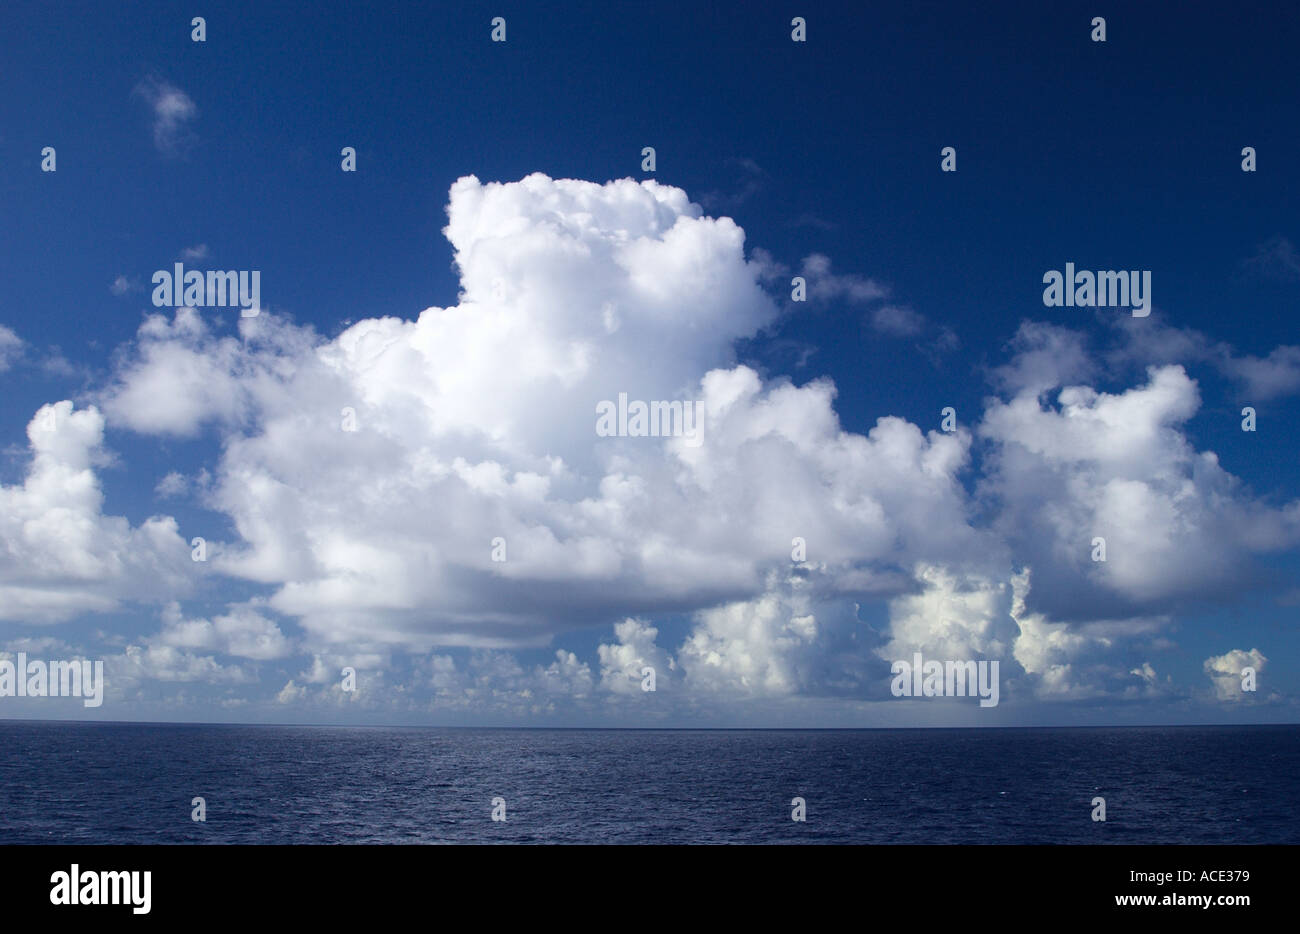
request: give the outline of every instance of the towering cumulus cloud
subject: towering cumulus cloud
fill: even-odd
[[[744,234],[731,220],[704,217],[679,189],[625,180],[602,185],[535,175],[505,186],[464,178],[451,188],[447,228],[463,286],[457,306],[426,309],[417,320],[362,320],[330,342],[268,315],[241,321],[240,337],[217,338],[192,310],[179,310],[174,321],[152,316],[141,329],[138,349],[103,402],[115,420],[139,431],[187,435],[212,422],[227,436],[213,502],[232,517],[240,539],[213,547],[215,568],[276,587],[269,606],[296,618],[322,641],[359,638],[424,647],[437,643],[489,645],[540,641],[559,629],[657,611],[698,609],[762,593],[768,570],[789,565],[792,538],[811,540],[824,587],[850,595],[897,587],[901,569],[921,555],[953,558],[976,548],[953,474],[965,463],[967,436],[926,435],[902,420],[886,419],[866,438],[839,430],[830,383],[764,385],[750,368],[732,366],[732,343],[771,322],[777,311],[744,255]],[[703,400],[706,422],[702,446],[677,438],[602,438],[594,430],[597,404],[622,392],[642,400]],[[344,409],[354,413],[355,431],[344,430]],[[491,560],[498,537],[506,560]]]

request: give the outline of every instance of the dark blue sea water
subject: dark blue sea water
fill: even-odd
[[[1231,844],[1300,842],[1300,726],[870,731],[653,731],[367,728],[39,723],[0,722],[0,843],[432,843],[481,842],[643,843],[1057,843]],[[191,798],[206,798],[207,823],[191,821]],[[807,822],[791,821],[791,798],[806,798]],[[1091,820],[1093,797],[1106,798],[1107,822]],[[506,822],[491,821],[493,797],[506,799]]]

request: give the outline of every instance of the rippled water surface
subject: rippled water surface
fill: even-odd
[[[0,843],[439,843],[472,842],[671,843],[1300,843],[1300,726],[970,730],[803,731],[654,731],[367,728],[39,723],[0,722]],[[206,798],[207,823],[191,821],[191,799]],[[806,799],[807,822],[790,820],[792,797]],[[1095,795],[1106,799],[1107,822],[1090,818]],[[505,798],[507,821],[491,821],[493,797]]]

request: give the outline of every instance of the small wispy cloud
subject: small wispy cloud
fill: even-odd
[[[125,275],[118,275],[109,287],[109,291],[115,296],[120,297],[132,292],[141,291],[143,287],[139,280],[131,278]]]
[[[7,370],[21,352],[23,346],[23,342],[14,331],[4,325],[0,325],[0,372]]]
[[[733,189],[729,192],[715,190],[704,193],[700,199],[703,206],[712,211],[736,209],[763,190],[767,185],[768,173],[751,158],[733,158],[727,160],[728,165],[738,168],[738,176]]]
[[[823,254],[813,253],[803,258],[801,272],[807,281],[809,296],[817,300],[828,300],[841,298],[854,302],[868,302],[887,297],[888,288],[866,277],[854,274],[839,274],[831,272],[831,260]]]
[[[805,213],[800,215],[790,222],[790,226],[798,228],[805,227],[826,231],[832,231],[838,228],[836,224],[812,213]]]
[[[161,79],[151,76],[138,83],[132,94],[144,100],[153,112],[153,137],[156,148],[167,157],[181,155],[197,138],[188,128],[189,123],[197,117],[198,109],[193,101],[184,91]]]
[[[189,490],[189,480],[185,475],[179,472],[173,471],[164,476],[157,484],[155,488],[155,495],[164,498],[169,498],[182,496]]]
[[[67,359],[57,347],[52,347],[40,364],[42,371],[52,377],[62,379],[87,378],[91,375],[89,369],[74,363]]]
[[[185,248],[180,252],[180,258],[185,261],[201,261],[207,259],[210,254],[206,244],[201,243],[194,246]]]
[[[1242,400],[1268,400],[1290,396],[1300,391],[1300,345],[1279,345],[1264,357],[1240,353],[1228,343],[1214,340],[1198,330],[1165,325],[1159,318],[1135,319],[1125,317],[1111,321],[1111,327],[1123,334],[1123,340],[1107,355],[1112,364],[1145,367],[1149,365],[1208,363],[1241,386]]]
[[[870,318],[873,329],[883,334],[896,337],[910,337],[921,333],[925,325],[925,317],[907,307],[891,305],[884,305],[874,311]]]
[[[1288,238],[1281,236],[1275,236],[1263,243],[1258,247],[1255,255],[1243,261],[1242,266],[1248,272],[1264,278],[1292,281],[1300,280],[1300,252]]]

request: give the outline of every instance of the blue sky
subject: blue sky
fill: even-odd
[[[1263,4],[1103,10],[1095,5],[609,5],[358,6],[8,5],[0,15],[8,66],[0,77],[0,326],[4,500],[0,635],[8,652],[107,659],[109,701],[90,713],[72,701],[0,698],[13,715],[253,721],[782,726],[1293,721],[1300,682],[1300,471],[1293,427],[1300,408],[1298,199],[1289,168],[1300,152],[1294,69],[1300,17]],[[667,439],[599,439],[592,404],[622,392],[715,403],[700,456]],[[891,697],[890,661],[913,654],[1002,661],[1002,703],[984,711],[964,699]],[[154,307],[149,280],[188,252],[187,268],[260,271],[262,314]],[[1065,268],[1150,271],[1154,311],[1045,307],[1043,274]],[[28,442],[38,412],[65,399],[49,439]],[[1244,657],[1261,670],[1256,693],[1230,690]],[[335,402],[358,406],[363,430],[340,435]],[[644,665],[665,669],[653,695],[639,688]],[[1106,566],[1088,559],[1093,535],[1107,533]],[[214,543],[210,561],[189,560],[194,535]],[[491,562],[488,543],[500,533],[511,557]],[[791,278],[803,275],[810,300],[791,302]],[[791,17],[807,19],[807,42],[791,42]],[[358,670],[359,691],[339,689],[345,665]],[[190,41],[192,16],[206,17],[206,42]],[[957,172],[940,171],[942,147],[956,148]],[[357,172],[341,171],[341,147],[356,148]],[[1106,42],[1090,41],[1093,16],[1106,16]],[[507,41],[490,41],[493,16],[506,17]],[[956,409],[959,431],[941,432],[943,407]],[[807,562],[790,558],[794,536],[807,539]],[[1241,431],[1243,406],[1256,409],[1257,431]],[[56,149],[57,171],[40,171],[45,146]],[[642,147],[656,148],[656,171],[642,171]]]

